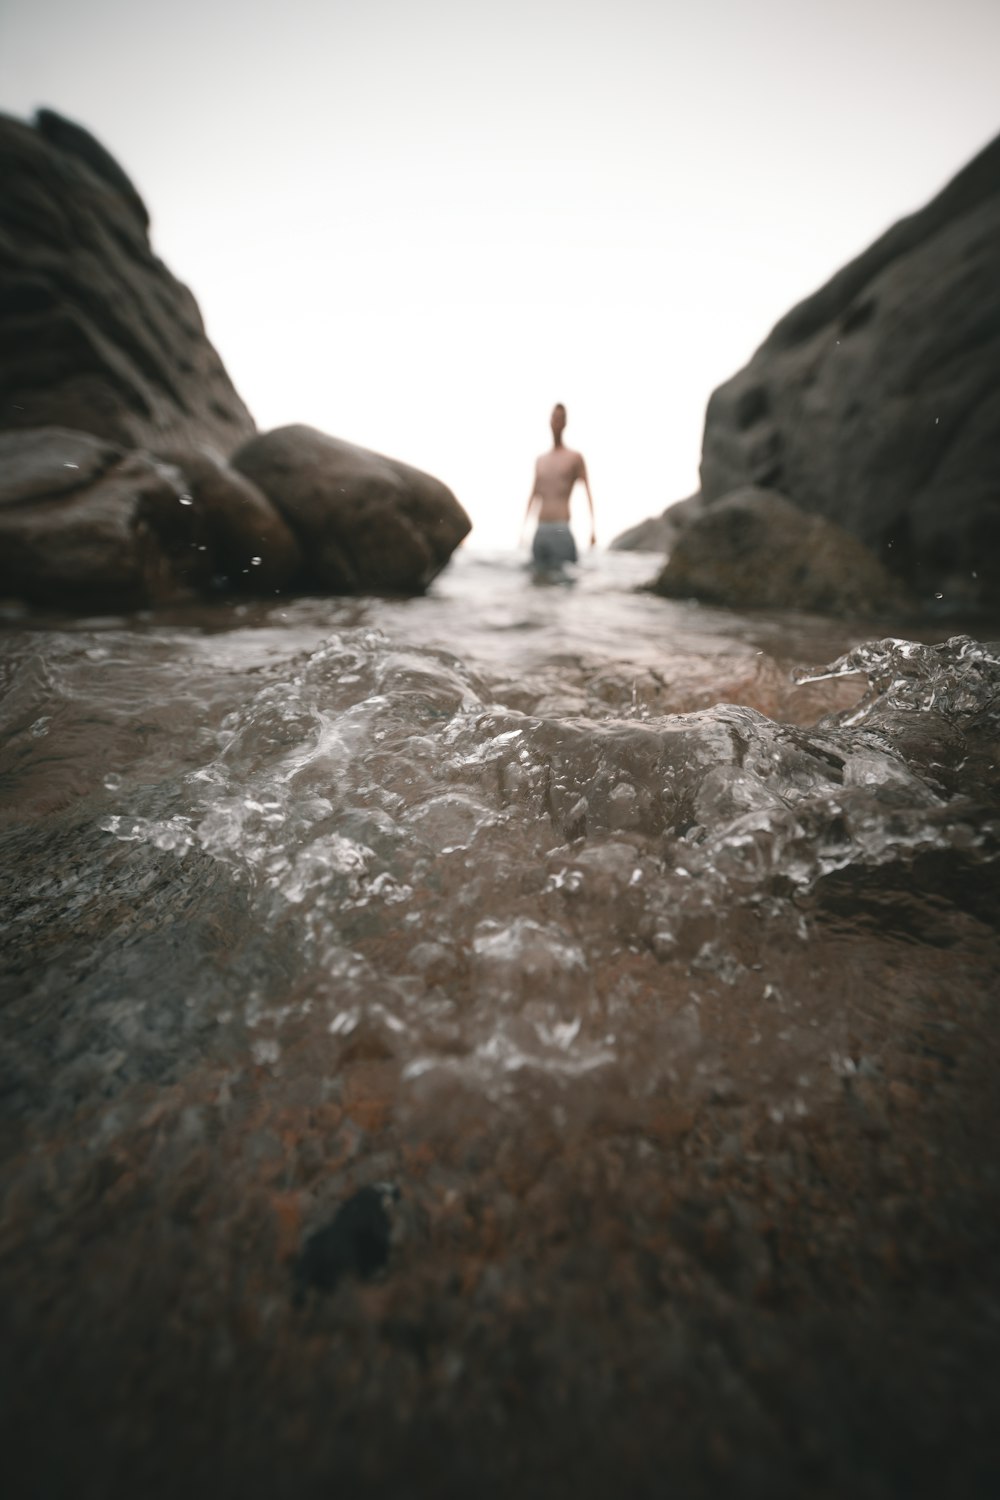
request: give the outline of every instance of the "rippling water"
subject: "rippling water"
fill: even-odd
[[[897,1259],[910,1297],[925,1294],[920,1268],[982,1255],[996,1191],[988,1146],[995,1060],[1000,652],[967,636],[786,615],[746,617],[638,593],[651,559],[614,553],[587,559],[572,586],[534,586],[515,557],[460,554],[426,599],[247,603],[133,618],[10,626],[3,642],[4,1138],[8,1167],[2,1246],[18,1309],[11,1322],[35,1403],[52,1376],[51,1358],[97,1360],[96,1388],[116,1390],[122,1416],[65,1418],[109,1494],[110,1471],[157,1492],[149,1455],[161,1395],[137,1351],[165,1336],[166,1368],[214,1390],[239,1365],[251,1399],[274,1401],[277,1380],[285,1435],[269,1444],[204,1397],[207,1425],[220,1424],[218,1472],[196,1443],[190,1463],[218,1477],[296,1456],[310,1474],[366,1474],[397,1493],[376,1431],[391,1411],[411,1446],[413,1428],[460,1409],[469,1434],[509,1402],[505,1390],[563,1382],[568,1410],[599,1412],[624,1463],[629,1404],[610,1380],[604,1400],[578,1371],[636,1360],[635,1401],[673,1384],[694,1405],[755,1367],[785,1386],[809,1360],[794,1331],[805,1308],[839,1326],[845,1286],[871,1285],[868,1329],[848,1336],[834,1391],[814,1372],[805,1381],[850,1435],[841,1443],[817,1421],[836,1486],[854,1479],[869,1416],[841,1396]],[[407,1237],[384,1289],[345,1288],[314,1313],[310,1343],[293,1321],[287,1267],[307,1231],[355,1186],[388,1177],[402,1187]],[[692,1493],[736,1492],[742,1431],[763,1493],[803,1492],[779,1425],[729,1390],[715,1426],[680,1423],[675,1451]],[[311,1402],[344,1398],[370,1434],[346,1455],[316,1445]],[[501,1379],[473,1351],[528,1323],[535,1371]],[[726,1375],[692,1344],[692,1319],[736,1317],[747,1348],[725,1346]],[[965,1416],[984,1304],[976,1282],[955,1355]],[[895,1446],[865,1494],[916,1493]],[[324,1365],[321,1344],[338,1339],[351,1379]],[[626,1307],[600,1299],[619,1278]],[[736,1300],[725,1317],[704,1288]],[[76,1470],[51,1459],[53,1486]]]

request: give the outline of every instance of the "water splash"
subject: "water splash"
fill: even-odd
[[[950,720],[986,711],[996,712],[1000,703],[1000,644],[983,644],[967,636],[954,636],[942,644],[930,645],[894,638],[861,644],[822,669],[798,668],[791,674],[797,685],[863,673],[869,680],[869,690],[854,709],[841,717],[840,722],[851,725],[863,722],[877,708],[889,708],[907,712],[927,712],[933,709]]]

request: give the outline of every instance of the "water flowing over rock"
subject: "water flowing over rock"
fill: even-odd
[[[706,416],[701,473],[703,496],[710,503],[747,484],[776,489],[803,510],[841,525],[868,546],[911,589],[954,606],[993,603],[1000,593],[1000,138],[996,139],[925,207],[901,221],[780,321],[746,367],[712,394]]]
[[[0,115],[0,171],[4,184],[0,221],[0,272],[4,290],[0,307],[0,428],[66,427],[82,430],[126,448],[156,449],[165,443],[210,444],[223,454],[254,431],[254,424],[207,337],[193,295],[172,276],[150,247],[146,209],[123,170],[87,131],[49,111],[41,111],[34,126]]]
[[[6,631],[0,666],[0,970],[3,1032],[0,1373],[5,1472],[44,1496],[293,1495],[660,1496],[784,1500],[823,1495],[992,1497],[998,1456],[997,1227],[1000,653],[974,640],[862,639],[838,620],[735,615],[637,592],[646,565],[625,553],[588,558],[572,591],[532,588],[518,556],[499,564],[465,553],[423,598],[260,600]]]
[[[305,425],[294,425],[256,436],[236,451],[231,464],[250,479],[267,495],[302,540],[308,579],[321,589],[344,593],[373,591],[419,592],[435,577],[472,525],[453,494],[440,481],[405,464],[329,436]]]
[[[898,613],[906,605],[905,590],[866,547],[846,531],[819,516],[806,514],[776,492],[748,486],[696,511],[676,533],[668,561],[652,585],[653,590],[668,597],[694,598],[735,608],[780,608],[863,615]]]

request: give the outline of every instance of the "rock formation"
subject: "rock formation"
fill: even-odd
[[[899,612],[907,607],[905,592],[871,552],[853,536],[819,516],[809,516],[779,494],[762,488],[747,487],[733,492],[696,513],[677,534],[667,562],[653,586],[654,591],[670,597],[691,597],[733,608],[785,608],[862,615]]]
[[[450,490],[439,481],[408,466],[301,425],[280,428],[249,440],[232,457],[233,466],[258,486],[290,524],[305,548],[305,582],[321,589],[339,593],[369,590],[395,592],[421,591],[441,569],[470,528],[470,521]]]
[[[900,222],[781,320],[747,366],[713,394],[707,409],[701,472],[703,497],[711,504],[739,486],[760,485],[779,491],[805,511],[835,521],[861,540],[906,583],[923,596],[942,594],[947,605],[993,604],[1000,595],[1000,142],[998,137],[923,209]]]
[[[0,168],[4,182],[0,228],[0,593],[54,608],[129,608],[223,588],[272,593],[287,589],[420,591],[445,564],[471,523],[449,490],[426,474],[305,428],[287,428],[252,442],[255,425],[208,340],[194,299],[152,253],[147,210],[124,170],[86,130],[44,109],[31,125],[0,115]],[[225,461],[239,447],[239,472]]]
[[[0,171],[4,184],[0,221],[0,428],[64,427],[85,431],[126,448],[157,449],[166,443],[209,444],[224,454],[254,431],[254,424],[208,340],[193,296],[166,269],[149,244],[147,210],[123,171],[88,132],[48,111],[41,111],[36,127],[0,116]]]

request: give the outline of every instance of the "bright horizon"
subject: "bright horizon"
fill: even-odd
[[[602,541],[696,489],[704,410],[710,392],[743,365],[780,317],[900,217],[924,205],[1000,128],[995,68],[1000,52],[1000,6],[992,0],[844,0],[805,7],[787,0],[704,0],[697,10],[645,0],[513,0],[503,11],[471,0],[252,1],[181,0],[148,16],[131,0],[6,0],[0,11],[0,109],[25,118],[45,104],[89,128],[129,172],[151,211],[153,249],[196,296],[210,337],[261,430],[298,420],[428,470],[453,488],[474,522],[472,546],[514,545],[554,402],[568,406],[567,442],[586,454]],[[583,540],[583,493],[573,506]]]

